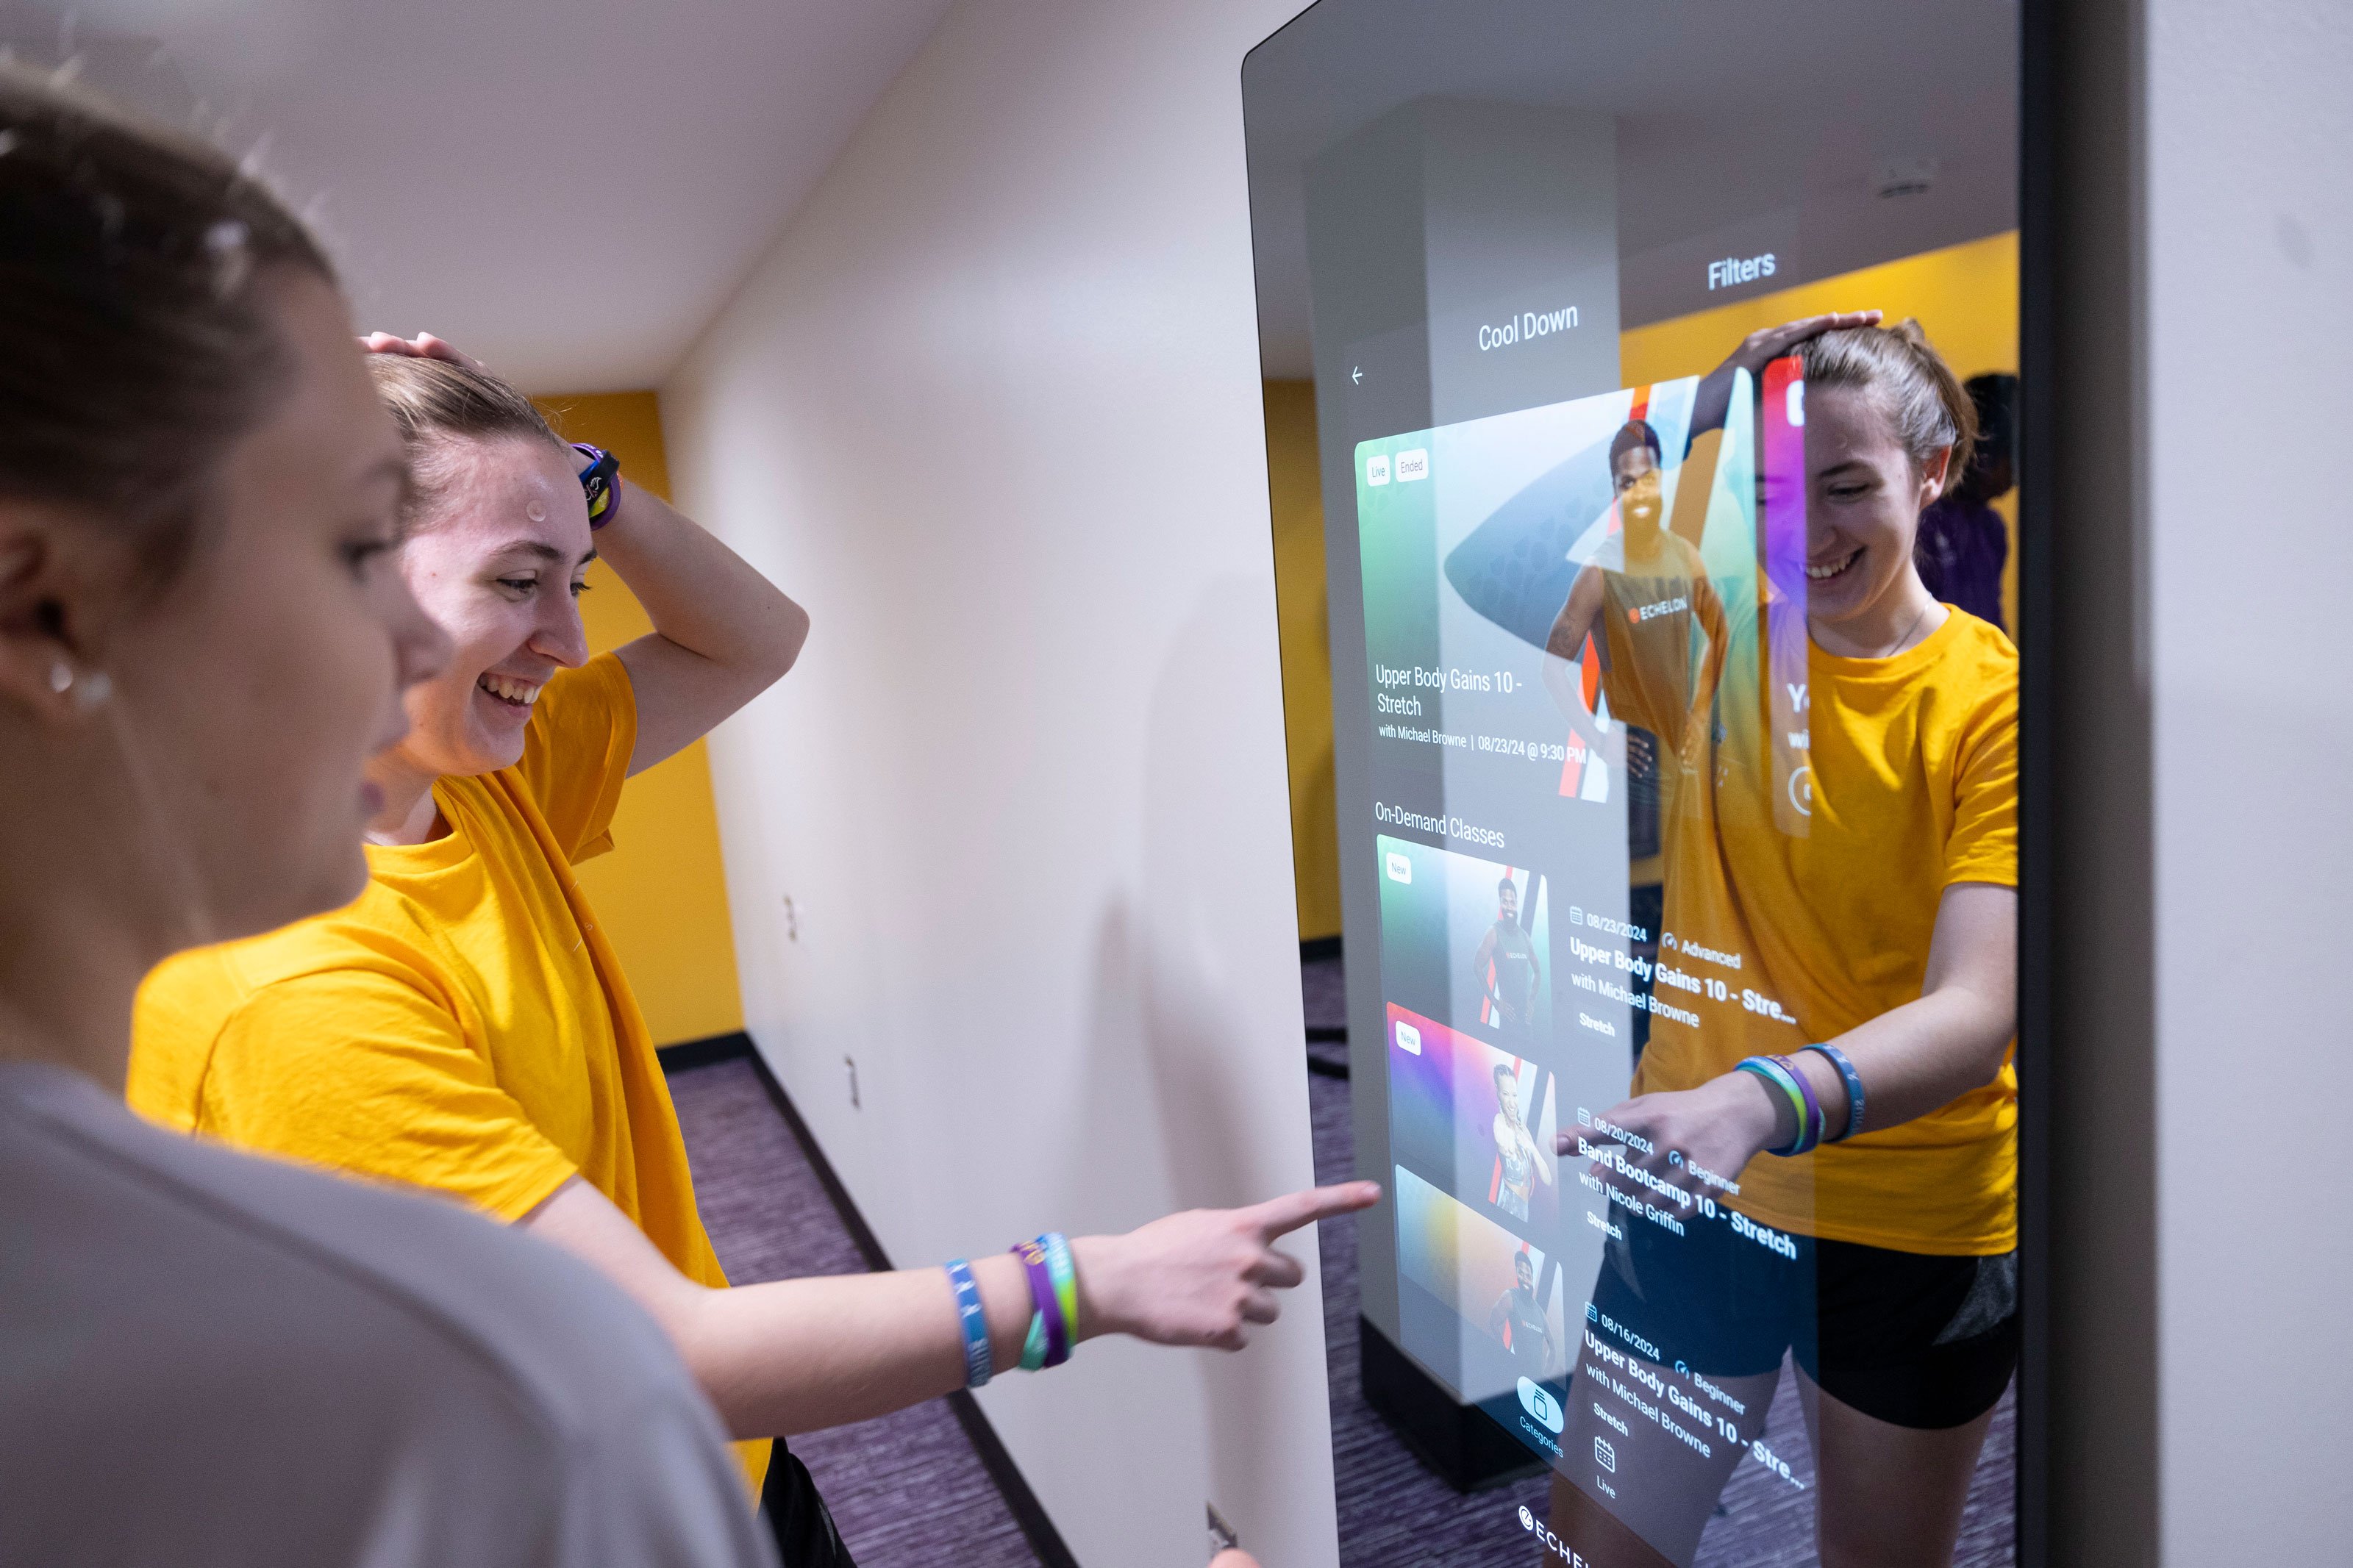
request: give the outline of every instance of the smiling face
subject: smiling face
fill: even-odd
[[[1866,641],[1878,631],[1870,624],[1916,584],[1912,554],[1920,511],[1940,492],[1948,451],[1916,470],[1879,401],[1868,391],[1850,386],[1808,384],[1804,432],[1808,481],[1808,616],[1831,627],[1871,627]]]
[[[573,456],[543,440],[504,437],[487,441],[451,441],[433,453],[436,500],[402,552],[401,570],[417,600],[456,645],[447,670],[412,691],[406,706],[413,731],[399,754],[401,762],[422,773],[474,775],[512,765],[522,756],[527,722],[541,690],[559,669],[578,667],[589,657],[576,600],[594,546]]]
[[[1505,921],[1515,921],[1517,912],[1518,900],[1515,886],[1505,882],[1498,889],[1499,910],[1499,919]]]
[[[1637,446],[1618,454],[1612,463],[1612,478],[1622,522],[1630,532],[1655,531],[1659,527],[1662,510],[1662,493],[1659,468],[1647,446]]]

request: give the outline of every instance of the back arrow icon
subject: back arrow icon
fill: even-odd
[[[1361,366],[1352,368],[1352,384],[1360,384],[1362,378]]]

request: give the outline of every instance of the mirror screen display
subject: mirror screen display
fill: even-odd
[[[1383,1177],[1389,1197],[1356,1226],[1357,1357],[1335,1384],[1343,1563],[2007,1563],[2014,1560],[2017,857],[2015,12],[2000,5],[1531,6],[1324,0],[1253,53],[1243,74],[1267,376],[1314,384],[1356,1173]]]

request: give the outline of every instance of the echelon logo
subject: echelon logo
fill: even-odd
[[[1532,1510],[1523,1504],[1518,1510],[1518,1518],[1523,1529],[1535,1535],[1551,1557],[1570,1568],[1596,1568],[1595,1564],[1563,1541],[1535,1515]]]

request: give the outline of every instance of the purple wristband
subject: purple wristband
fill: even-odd
[[[1791,1058],[1777,1057],[1772,1059],[1787,1070],[1799,1088],[1806,1107],[1805,1125],[1801,1127],[1796,1144],[1789,1152],[1792,1155],[1810,1152],[1822,1142],[1826,1129],[1824,1114],[1810,1082]]]
[[[1068,1361],[1071,1352],[1070,1331],[1053,1279],[1050,1263],[1041,1238],[1016,1244],[1010,1250],[1024,1263],[1036,1310],[1044,1321],[1047,1352],[1041,1366],[1050,1368]]]

